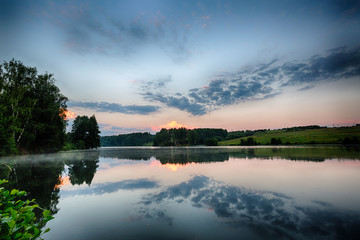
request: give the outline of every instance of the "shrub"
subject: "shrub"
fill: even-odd
[[[0,231],[1,239],[41,239],[40,236],[50,230],[49,228],[43,231],[40,229],[50,220],[54,218],[50,215],[50,210],[46,210],[42,209],[39,205],[35,203],[35,200],[22,200],[22,196],[26,196],[26,192],[17,190],[18,189],[7,190],[3,187],[0,187]],[[38,209],[42,211],[42,219],[36,219],[35,213],[35,209]],[[0,185],[9,182],[5,180],[0,180]]]

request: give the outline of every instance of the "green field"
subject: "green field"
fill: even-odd
[[[360,126],[356,125],[358,126],[350,127],[328,128],[314,129],[295,131],[286,131],[285,129],[277,130],[271,130],[263,132],[258,132],[251,136],[241,138],[219,142],[219,146],[232,146],[241,145],[241,140],[246,141],[250,137],[252,137],[258,144],[263,145],[269,145],[272,138],[279,139],[281,140],[281,144],[342,144],[345,138],[353,139],[355,137],[360,140]]]

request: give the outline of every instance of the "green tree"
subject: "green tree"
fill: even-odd
[[[66,126],[65,115],[67,98],[61,94],[59,89],[55,86],[52,74],[38,74],[37,69],[35,68],[24,66],[22,62],[13,59],[9,62],[5,62],[0,67],[0,154],[3,155],[14,153],[18,151],[23,152],[53,152],[61,149],[65,140],[65,130]]]
[[[100,131],[95,117],[94,115],[90,117],[90,118],[86,116],[78,116],[74,121],[71,132],[70,137],[70,141],[74,144],[77,149],[83,149],[96,148],[100,146]]]
[[[169,132],[169,130],[163,128],[163,129],[159,130],[161,131],[157,133],[156,134],[154,138],[154,145],[157,146],[170,146],[171,144],[171,136]]]

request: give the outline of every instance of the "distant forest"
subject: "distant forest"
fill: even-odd
[[[122,134],[114,136],[103,136],[100,140],[101,146],[181,146],[204,145],[210,146],[225,145],[241,145],[245,146],[260,145],[302,144],[332,143],[339,144],[359,144],[359,134],[360,124],[353,127],[345,127],[346,133],[339,133],[341,128],[329,128],[316,125],[300,126],[276,130],[264,129],[255,130],[235,131],[229,132],[224,129],[206,128],[192,129],[192,130],[184,128],[162,129],[154,135],[147,132],[141,133]],[[311,133],[316,135],[317,130],[317,137],[323,137],[327,135],[332,135],[333,141],[328,138],[324,138],[320,141],[314,141],[311,139],[302,139],[298,137],[304,135]]]
[[[107,136],[101,137],[100,144],[101,142],[101,146],[142,146],[146,145],[151,146],[172,146],[195,145],[218,145],[218,141],[222,141],[225,140],[228,134],[227,130],[221,129],[212,129],[208,128],[196,129],[190,130],[185,128],[181,128],[177,129],[173,128],[174,129],[160,129],[162,130],[154,135],[147,133],[140,133],[122,134],[115,136]]]

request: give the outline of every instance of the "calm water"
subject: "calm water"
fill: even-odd
[[[46,240],[51,239],[359,239],[360,233],[360,150],[355,148],[325,147],[295,147],[273,148],[269,147],[249,148],[103,148],[99,150],[66,152],[56,154],[25,156],[14,158],[0,158],[0,177],[10,179],[12,187],[28,191],[31,198],[36,198],[39,204],[52,210],[55,218],[46,225],[52,230],[43,236]]]

